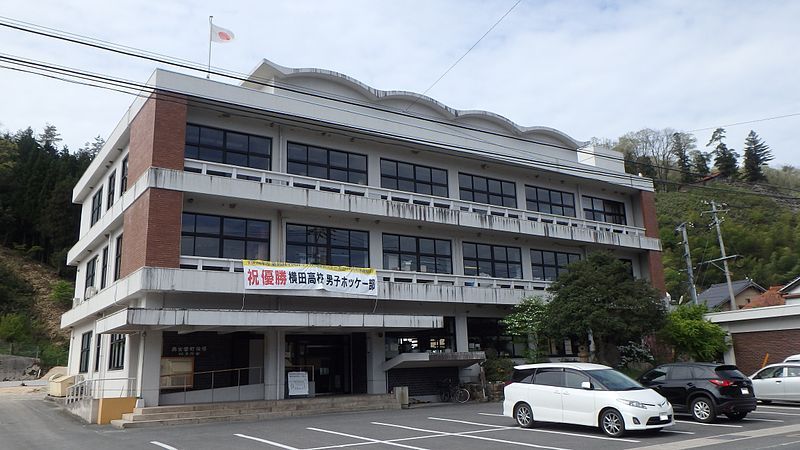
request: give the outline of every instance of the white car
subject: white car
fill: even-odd
[[[769,403],[773,401],[800,401],[800,363],[796,362],[785,362],[783,363],[771,364],[761,369],[750,377],[752,381],[754,393],[757,399],[763,403]]]
[[[583,363],[544,363],[515,366],[511,381],[504,389],[503,415],[514,418],[520,427],[529,428],[536,422],[550,422],[574,424],[597,427],[607,435],[613,437],[620,437],[628,430],[657,430],[674,425],[672,405],[661,395],[623,374],[605,365]]]
[[[788,362],[800,363],[800,354],[795,354],[797,355],[792,355],[786,358],[783,362],[789,363]]]

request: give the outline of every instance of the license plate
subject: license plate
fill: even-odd
[[[748,388],[741,388],[741,393],[744,394],[748,394],[750,393]]]
[[[669,420],[668,419],[668,415],[664,414],[661,414],[660,416],[660,420],[663,421]]]

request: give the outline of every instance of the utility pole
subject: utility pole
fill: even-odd
[[[723,264],[723,270],[726,277],[730,300],[730,305],[731,311],[736,311],[736,307],[733,289],[729,270],[727,260],[736,256],[728,257],[726,254],[724,244],[720,228],[720,221],[717,215],[720,212],[727,212],[727,210],[717,210],[717,204],[713,201],[710,202],[711,207],[711,211],[705,211],[702,213],[711,213],[713,216],[713,224],[715,225],[721,252],[721,258],[710,262],[720,261],[721,260]]]
[[[687,223],[683,222],[676,228],[676,232],[681,231],[684,247],[684,256],[686,261],[688,278],[689,288],[692,300],[692,304],[694,305],[698,304],[698,300],[694,280],[692,263],[691,259],[690,250],[687,232]]]

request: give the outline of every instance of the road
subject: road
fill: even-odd
[[[648,449],[671,450],[701,448],[706,449],[783,449],[800,448],[800,405],[762,405],[742,422],[731,422],[724,418],[707,425],[692,422],[689,417],[679,417],[675,426],[659,433],[632,433],[621,439],[608,438],[596,429],[561,425],[541,424],[530,430],[518,429],[511,419],[500,416],[500,403],[447,404],[412,408],[408,410],[349,413],[278,419],[266,421],[119,430],[106,426],[84,424],[37,395],[0,395],[0,450],[33,449],[154,449],[253,449],[316,450],[363,448],[374,450],[397,448],[424,450],[456,449],[469,450],[537,448],[559,450],[606,449]]]

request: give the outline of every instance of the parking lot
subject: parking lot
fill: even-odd
[[[679,416],[675,426],[656,433],[632,433],[620,439],[608,438],[596,429],[561,425],[541,424],[532,429],[520,429],[511,419],[500,415],[500,404],[496,403],[418,407],[408,410],[342,414],[275,420],[264,422],[126,431],[126,438],[137,436],[157,447],[172,449],[227,448],[256,449],[319,450],[345,448],[469,449],[504,448],[579,449],[639,449],[738,448],[743,449],[800,448],[800,407],[789,405],[759,405],[759,409],[740,422],[730,422],[723,418],[712,424],[700,424]]]
[[[260,421],[120,430],[107,426],[83,424],[40,397],[0,396],[0,449],[147,449],[262,449],[315,450],[361,448],[380,450],[392,448],[481,450],[523,448],[579,450],[584,449],[689,449],[693,448],[746,449],[783,449],[800,448],[800,405],[761,405],[742,422],[729,422],[724,417],[711,424],[699,424],[679,415],[676,425],[658,433],[632,433],[620,439],[608,438],[597,429],[541,423],[532,429],[520,429],[511,418],[500,416],[501,403],[442,404],[417,406],[407,410],[377,411],[322,415]]]

